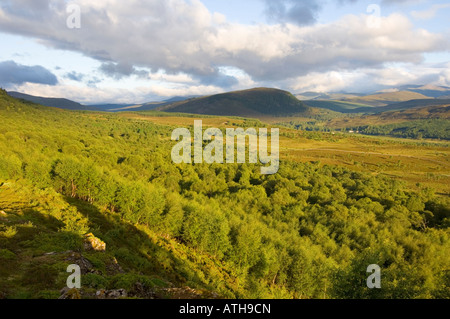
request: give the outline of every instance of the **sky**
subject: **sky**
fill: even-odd
[[[0,0],[0,87],[33,95],[66,98],[85,104],[116,103],[139,103],[162,100],[177,96],[206,95],[257,87],[271,87],[286,90],[296,94],[309,91],[326,92],[368,93],[399,88],[405,85],[433,85],[450,86],[450,3],[446,1],[400,0],[128,0],[119,0]]]

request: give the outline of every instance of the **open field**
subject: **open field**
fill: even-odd
[[[359,136],[351,137],[340,136],[322,141],[313,141],[305,137],[293,138],[283,138],[280,143],[281,156],[290,160],[305,162],[312,161],[319,161],[324,164],[343,166],[359,171],[369,172],[375,175],[382,174],[407,182],[411,188],[416,189],[420,186],[425,186],[437,189],[438,193],[446,196],[450,195],[450,168],[448,143],[432,143],[425,145],[419,142]]]
[[[122,117],[135,120],[140,120],[149,121],[158,124],[164,125],[177,126],[181,127],[186,126],[193,125],[195,120],[202,120],[204,126],[219,127],[224,127],[233,123],[237,123],[242,124],[244,121],[244,119],[240,119],[229,117],[221,117],[195,116],[189,117],[173,115],[168,114],[164,116],[158,116],[146,115],[138,113],[133,113],[120,113],[119,116]]]

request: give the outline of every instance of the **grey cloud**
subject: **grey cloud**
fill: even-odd
[[[202,76],[211,76],[217,73],[217,69],[209,64],[213,57],[202,50],[202,41],[207,41],[204,37],[215,31],[209,24],[210,14],[200,2],[187,3],[181,0],[171,2],[158,0],[126,2],[113,0],[108,6],[86,5],[82,6],[82,22],[81,29],[75,30],[66,27],[66,13],[63,0],[40,0],[42,7],[42,16],[34,18],[20,8],[27,3],[32,4],[34,0],[22,0],[20,6],[14,1],[0,0],[0,7],[3,11],[5,19],[0,19],[0,31],[28,36],[38,39],[41,43],[54,48],[79,52],[103,62],[101,71],[109,76],[117,78],[133,75],[144,77],[148,75],[145,71],[136,69],[135,65],[155,71],[164,70],[168,73],[177,73],[182,72]],[[185,51],[187,47],[195,48],[188,55]]]
[[[1,6],[5,11],[15,15],[20,15],[28,18],[37,19],[44,19],[46,14],[50,11],[50,2],[47,0],[5,0],[1,2]],[[53,5],[59,5],[61,8],[61,3],[58,4],[56,3]]]
[[[99,78],[94,76],[93,78],[89,79],[87,83],[88,87],[95,88],[97,88],[97,84],[102,82],[102,79]]]
[[[27,66],[18,64],[13,61],[5,61],[0,63],[0,85],[19,85],[27,82],[31,83],[35,83],[51,85],[56,85],[58,81],[56,76],[48,70],[41,66]]]
[[[319,1],[315,0],[314,1],[298,0],[264,0],[266,8],[265,12],[270,21],[280,23],[288,23],[286,22],[294,23],[298,25],[307,25],[316,22],[317,16],[321,8]]]
[[[108,63],[103,63],[100,67],[100,71],[106,75],[112,77],[116,79],[120,79],[124,77],[129,77],[127,76],[135,75],[139,77],[148,77],[150,73],[144,70],[140,70],[136,69],[133,65],[126,63],[120,63],[106,62]]]
[[[107,63],[103,63],[100,68],[101,71],[105,74],[111,77],[113,77],[117,79],[120,79],[126,76],[130,76],[134,71],[134,67],[132,65],[128,64],[120,64],[109,62]]]
[[[73,71],[68,73],[64,76],[67,78],[74,81],[81,82],[83,80],[84,76],[83,74]]]
[[[216,74],[205,76],[198,76],[195,78],[199,79],[200,83],[207,85],[212,85],[223,88],[229,88],[233,86],[238,84],[240,82],[235,77],[218,73]]]

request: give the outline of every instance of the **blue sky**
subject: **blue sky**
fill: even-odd
[[[394,88],[409,84],[429,84],[450,86],[450,30],[448,20],[450,5],[447,1],[396,0],[308,0],[163,0],[131,1],[109,0],[92,2],[87,0],[0,0],[0,34],[2,45],[0,52],[0,87],[40,96],[65,97],[84,103],[136,103],[169,98],[175,96],[203,95],[262,86],[280,88],[296,93],[308,91],[335,92],[372,92]],[[77,22],[79,17],[80,28],[69,28],[66,21]],[[81,9],[78,17],[74,11],[66,11],[69,4]]]

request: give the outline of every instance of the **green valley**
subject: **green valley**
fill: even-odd
[[[96,299],[112,291],[123,289],[127,298],[157,299],[246,298],[450,298],[450,232],[449,145],[447,141],[398,139],[391,137],[365,136],[340,132],[309,131],[281,117],[290,114],[317,116],[302,103],[281,92],[275,117],[272,109],[255,109],[256,105],[246,103],[246,113],[181,114],[177,112],[191,112],[192,100],[184,101],[177,107],[150,112],[128,112],[112,113],[65,110],[42,106],[14,98],[0,91],[0,298],[59,298],[66,283],[68,265],[82,265],[82,289],[70,292],[74,298]],[[281,162],[278,174],[262,176],[259,164],[174,164],[170,157],[172,146],[171,133],[177,127],[192,127],[195,119],[202,119],[205,127],[275,127],[274,123],[283,122],[280,141]],[[365,285],[367,265],[376,264],[382,268],[383,289],[370,289]],[[88,237],[105,245],[100,250],[85,244]],[[231,103],[232,95],[219,98],[217,106]],[[210,109],[212,101],[207,99],[194,106]],[[340,121],[342,117],[327,113],[331,117],[326,121]],[[281,107],[292,102],[289,113]],[[240,109],[242,100],[237,100],[235,109]]]

